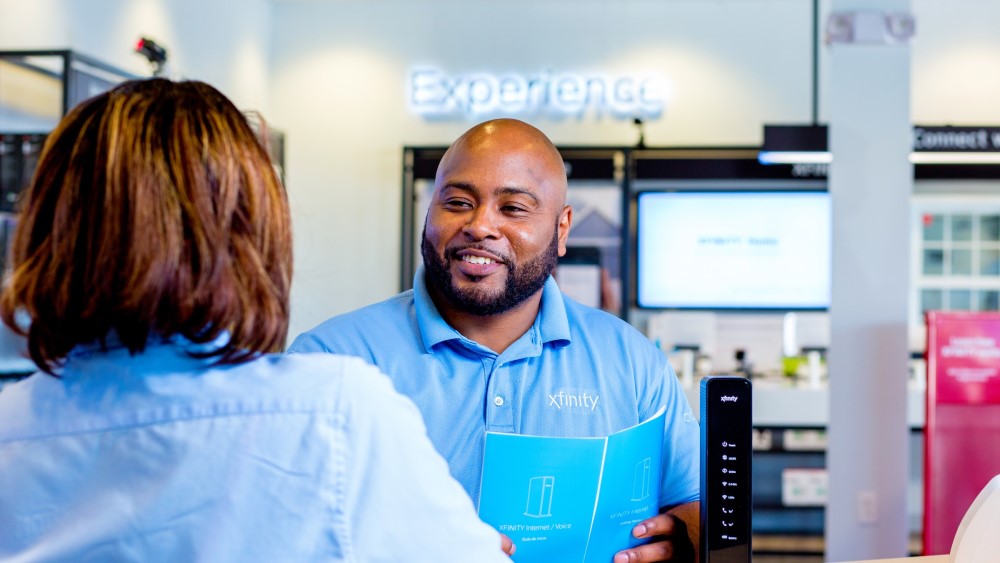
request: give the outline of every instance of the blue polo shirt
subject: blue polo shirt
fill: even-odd
[[[442,318],[426,290],[423,267],[415,275],[414,288],[389,299],[333,318],[296,338],[289,352],[324,352],[359,356],[389,375],[398,391],[411,398],[423,415],[431,441],[448,462],[453,476],[459,481],[474,501],[478,500],[486,431],[565,437],[602,437],[637,424],[654,415],[661,406],[666,409],[660,506],[669,506],[697,500],[699,489],[699,429],[684,394],[664,354],[632,326],[607,313],[580,304],[564,296],[551,276],[543,288],[540,313],[531,328],[500,355],[460,334]]]

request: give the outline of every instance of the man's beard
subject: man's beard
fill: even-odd
[[[501,314],[520,304],[540,290],[558,263],[559,232],[557,227],[550,244],[539,256],[521,265],[512,264],[508,257],[503,257],[508,273],[504,286],[499,293],[475,286],[464,290],[457,287],[453,282],[448,266],[449,260],[461,260],[456,251],[473,248],[487,250],[478,245],[472,245],[457,249],[447,249],[443,259],[438,256],[427,240],[425,227],[422,237],[421,250],[425,268],[425,279],[428,287],[440,293],[452,306],[461,311],[478,316],[488,316]]]

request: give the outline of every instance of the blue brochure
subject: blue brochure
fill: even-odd
[[[664,418],[662,409],[652,419],[604,438],[580,438],[546,437],[487,432],[479,511],[480,517],[513,540],[517,549],[512,559],[518,563],[579,562],[609,563],[616,552],[646,542],[632,537],[633,526],[658,513]]]

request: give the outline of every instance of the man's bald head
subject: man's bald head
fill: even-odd
[[[443,177],[452,166],[454,159],[466,157],[468,153],[487,154],[499,161],[516,155],[527,156],[524,160],[528,167],[528,171],[536,178],[539,184],[545,186],[558,203],[560,208],[566,203],[567,181],[564,162],[557,148],[543,132],[531,125],[517,119],[503,118],[488,121],[478,124],[464,133],[451,145],[442,158],[436,173],[436,187],[441,188]]]

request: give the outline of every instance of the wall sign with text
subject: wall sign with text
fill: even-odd
[[[1000,128],[994,127],[918,126],[913,127],[913,150],[917,152],[928,151],[969,152],[991,152],[1000,151]]]
[[[599,118],[606,116],[617,119],[656,118],[664,112],[668,90],[666,79],[656,74],[624,75],[611,75],[543,71],[533,74],[508,73],[504,74],[476,73],[453,75],[431,68],[421,68],[410,71],[408,83],[408,104],[414,112],[429,119],[478,119],[501,115],[512,116],[592,117]]]

